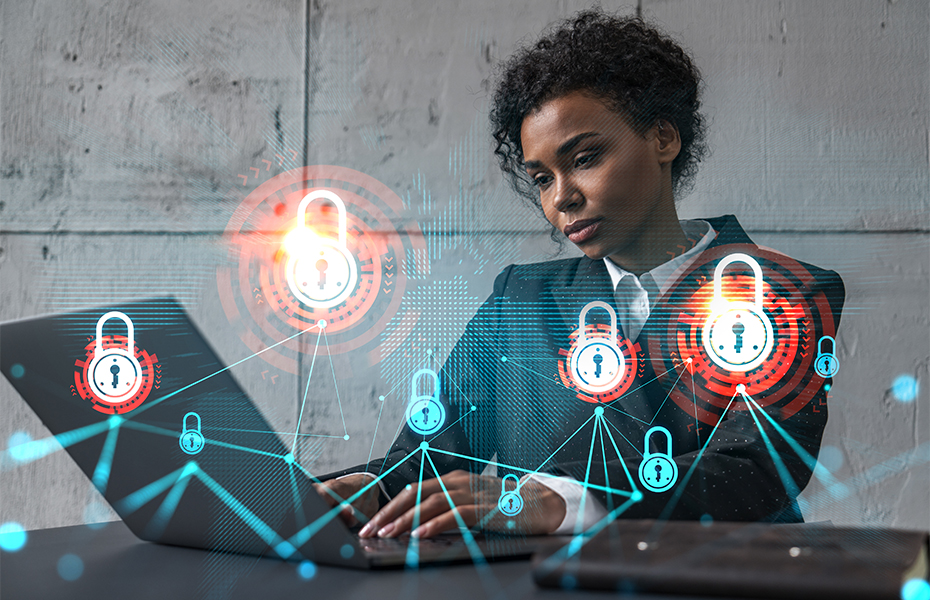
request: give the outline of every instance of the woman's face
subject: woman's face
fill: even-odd
[[[597,260],[609,256],[627,257],[642,255],[643,245],[661,247],[663,241],[651,239],[673,220],[678,227],[671,182],[671,163],[680,148],[680,139],[672,126],[654,127],[643,134],[632,129],[622,114],[611,109],[601,100],[581,92],[574,92],[548,101],[524,119],[520,133],[527,172],[537,187],[542,208],[550,223],[561,231],[590,258]]]

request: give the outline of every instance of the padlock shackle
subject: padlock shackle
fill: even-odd
[[[121,312],[117,311],[111,311],[101,316],[97,323],[96,328],[95,357],[103,356],[103,326],[106,321],[115,318],[121,319],[125,324],[127,328],[127,351],[129,356],[132,357],[134,353],[134,325],[128,316]]]
[[[297,213],[299,222],[299,227],[306,227],[306,211],[309,204],[316,200],[321,199],[327,200],[336,206],[338,215],[338,242],[342,247],[346,247],[347,229],[347,212],[346,207],[342,199],[337,195],[330,191],[321,189],[311,192],[304,197],[299,204]]]
[[[519,492],[520,487],[520,483],[519,479],[516,475],[512,474],[506,474],[502,479],[502,495],[508,492],[506,490],[505,482],[508,478],[512,478],[515,482],[516,486],[514,492]]]
[[[827,353],[834,356],[836,352],[836,345],[834,337],[824,335],[818,341],[818,354],[823,356],[822,347],[822,343],[826,340],[830,340],[831,344],[831,352]]]
[[[648,458],[652,454],[650,450],[650,444],[649,444],[652,434],[656,432],[660,432],[665,436],[667,445],[666,446],[667,451],[666,454],[671,460],[672,454],[672,441],[670,433],[665,427],[659,426],[654,426],[646,432],[644,444],[644,458]]]
[[[724,269],[731,264],[735,262],[741,262],[751,267],[755,280],[755,305],[760,312],[763,306],[763,280],[762,269],[756,260],[752,257],[743,253],[734,253],[723,258],[716,267],[714,275],[714,292],[713,303],[718,303],[723,300],[722,289],[722,278]]]
[[[192,416],[195,417],[197,424],[195,430],[200,434],[201,425],[201,421],[200,417],[198,413],[192,411],[185,414],[185,415],[182,421],[182,434],[188,431],[192,431],[187,427],[188,418]]]
[[[427,375],[433,380],[433,391],[431,395],[432,399],[439,403],[439,387],[440,387],[438,374],[430,368],[422,368],[413,375],[411,382],[411,404],[418,397],[417,386],[419,380],[422,376]]]
[[[609,314],[610,320],[610,326],[611,340],[614,344],[618,335],[617,326],[617,320],[616,313],[610,305],[602,301],[592,301],[585,305],[582,309],[579,315],[579,332],[578,345],[580,346],[584,344],[586,340],[585,332],[586,322],[586,318],[589,311],[595,308],[600,308],[604,310]]]

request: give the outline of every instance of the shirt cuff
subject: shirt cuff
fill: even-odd
[[[391,495],[388,493],[382,480],[375,475],[369,472],[360,472],[356,473],[352,473],[335,478],[338,480],[343,479],[355,475],[366,475],[370,476],[373,480],[377,480],[377,483],[380,489],[382,494],[389,500],[391,500]]]
[[[551,533],[554,535],[577,534],[588,529],[607,516],[607,511],[581,483],[574,478],[562,476],[549,476],[537,474],[528,474],[521,479],[521,483],[530,480],[546,486],[562,498],[565,503],[566,513],[562,522],[556,530]]]

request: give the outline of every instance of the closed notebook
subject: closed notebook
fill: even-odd
[[[570,555],[571,545],[534,556],[534,578],[538,585],[547,587],[593,589],[640,593],[682,594],[752,598],[831,599],[900,599],[903,582],[913,579],[928,579],[928,533],[903,530],[837,527],[827,524],[787,524],[670,522],[618,520],[587,541],[578,552]]]

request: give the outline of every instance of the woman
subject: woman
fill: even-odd
[[[451,427],[429,439],[427,450],[419,450],[425,437],[405,428],[387,456],[323,484],[345,499],[369,487],[353,504],[368,520],[359,535],[393,537],[408,532],[424,538],[464,524],[491,530],[562,534],[612,516],[801,521],[795,498],[811,476],[812,466],[775,435],[764,441],[753,418],[733,412],[717,425],[710,440],[695,435],[693,417],[665,400],[669,392],[641,373],[632,389],[595,420],[629,441],[613,449],[587,429],[597,405],[578,401],[576,393],[548,377],[559,348],[568,347],[581,308],[595,299],[614,305],[624,337],[647,349],[650,337],[660,335],[653,319],[674,276],[704,252],[725,244],[752,244],[733,217],[679,222],[675,205],[676,194],[689,185],[704,151],[704,121],[699,111],[700,75],[688,56],[677,44],[641,21],[588,10],[557,26],[531,47],[509,59],[494,96],[491,118],[500,166],[516,189],[540,208],[548,222],[585,253],[583,258],[509,267],[496,279],[493,293],[469,325],[442,371],[442,397]],[[643,432],[651,424],[662,424],[674,440],[673,458],[682,482],[674,494],[629,493],[632,475],[643,460]],[[808,454],[816,457],[826,419],[823,389],[816,400],[781,425]],[[478,475],[495,454],[499,464],[514,467],[525,508],[513,519],[500,514],[497,500],[513,486],[496,476]],[[824,289],[836,320],[843,303],[843,285],[836,274],[809,267],[822,293]],[[351,524],[355,519],[348,509],[341,514]]]

